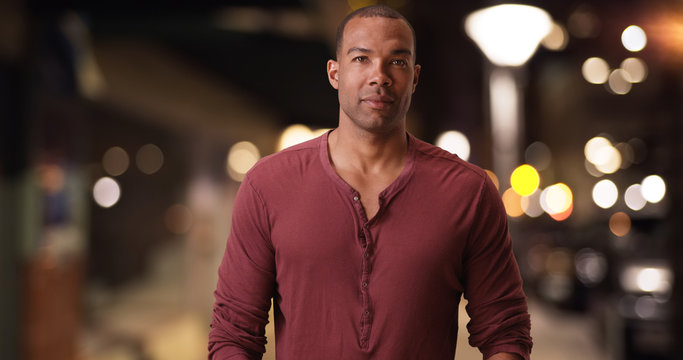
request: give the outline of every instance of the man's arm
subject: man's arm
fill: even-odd
[[[268,313],[275,286],[274,250],[270,241],[270,230],[267,211],[260,197],[247,178],[242,184],[235,200],[231,230],[227,242],[223,259],[219,269],[219,278],[216,290],[209,340],[209,360],[242,360],[261,359],[265,349],[265,327],[268,321]]]
[[[476,201],[476,220],[472,227],[463,258],[465,297],[468,301],[466,309],[471,319],[467,327],[470,334],[470,344],[480,350],[486,359],[517,359],[513,357],[504,357],[514,353],[521,358],[528,360],[532,345],[530,334],[530,320],[521,278],[516,261],[512,252],[512,244],[508,232],[507,217],[498,192],[487,176]]]

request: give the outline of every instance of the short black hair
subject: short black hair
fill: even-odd
[[[404,21],[410,28],[413,38],[413,51],[416,52],[416,36],[415,31],[411,24],[404,16],[394,9],[385,5],[372,5],[355,10],[346,16],[340,23],[337,29],[336,38],[336,54],[337,58],[341,51],[343,39],[343,34],[347,23],[352,19],[358,17],[364,18],[377,17],[396,19]]]

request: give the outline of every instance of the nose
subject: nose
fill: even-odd
[[[369,79],[370,85],[375,86],[388,87],[392,85],[392,80],[386,70],[384,64],[378,64],[373,67],[371,75]]]

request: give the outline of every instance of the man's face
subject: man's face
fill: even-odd
[[[403,131],[405,127],[405,116],[409,108],[412,94],[417,84],[420,66],[415,64],[415,52],[412,31],[403,20],[379,17],[355,17],[346,24],[340,51],[337,55],[337,61],[331,60],[327,63],[328,78],[332,86],[337,89],[340,105],[340,126],[344,123],[374,134],[380,134],[396,131]]]

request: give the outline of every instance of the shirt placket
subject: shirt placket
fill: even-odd
[[[353,194],[354,208],[359,219],[360,229],[358,229],[358,244],[362,252],[361,263],[361,277],[359,281],[362,311],[360,315],[360,334],[359,343],[362,349],[368,349],[370,331],[372,327],[373,313],[369,294],[371,265],[373,247],[372,234],[370,230],[371,226],[371,222],[367,220],[358,192]]]

